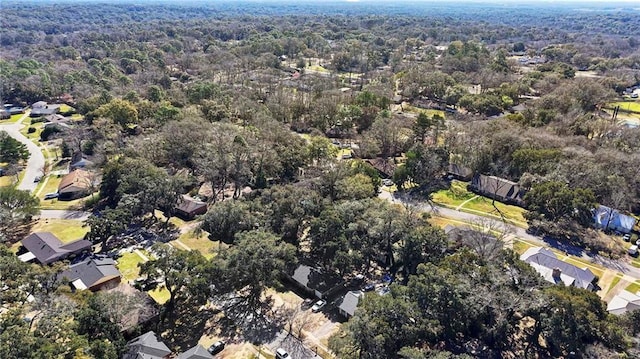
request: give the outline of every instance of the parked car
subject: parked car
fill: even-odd
[[[375,289],[375,284],[373,283],[368,283],[361,289],[365,292],[372,291]]]
[[[312,312],[314,312],[315,313],[320,311],[326,304],[327,303],[326,300],[320,299],[322,300],[317,301],[312,307]]]
[[[629,242],[631,238],[630,234],[624,234],[622,237],[624,241]]]
[[[291,357],[287,351],[282,348],[278,348],[276,351],[276,359],[291,359]]]
[[[46,200],[58,198],[59,194],[56,192],[52,192],[54,193],[49,193],[45,194],[44,199]]]
[[[218,341],[214,343],[208,348],[208,352],[213,355],[220,353],[225,347],[225,342],[223,341]]]
[[[34,182],[39,182],[42,178],[41,176],[37,176],[34,178]]]
[[[382,184],[385,186],[391,186],[393,185],[393,181],[392,180],[387,178],[382,180]]]
[[[632,245],[628,250],[628,254],[632,256],[637,256],[638,254],[638,245]]]

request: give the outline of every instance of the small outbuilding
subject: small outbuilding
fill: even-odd
[[[363,295],[362,291],[349,291],[343,296],[341,303],[338,308],[341,315],[348,319],[354,315],[358,304]]]
[[[187,195],[183,195],[175,207],[175,212],[177,216],[185,220],[194,220],[195,216],[205,214],[207,211],[207,204],[204,202],[195,199]]]

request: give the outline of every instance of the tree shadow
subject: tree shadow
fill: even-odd
[[[159,332],[162,333],[163,341],[175,352],[183,352],[197,345],[206,327],[208,320],[216,314],[214,310],[201,307],[200,310],[192,310],[198,304],[184,302],[168,315],[164,321],[158,324]]]

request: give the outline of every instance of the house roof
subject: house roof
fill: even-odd
[[[363,160],[368,163],[382,174],[388,177],[392,176],[398,166],[390,159],[385,160],[381,158],[376,158],[372,159]]]
[[[320,269],[304,265],[299,265],[294,271],[292,276],[293,280],[307,288],[323,293],[333,288],[337,285],[342,282],[342,279],[330,273],[326,273]]]
[[[205,348],[198,344],[194,347],[179,355],[178,354],[178,359],[211,359],[213,358]]]
[[[458,164],[452,163],[450,163],[447,171],[450,175],[451,174],[464,178],[469,178],[473,175],[473,171],[469,168]]]
[[[77,289],[85,289],[93,287],[107,281],[122,276],[115,266],[115,262],[112,258],[96,256],[72,265],[66,270],[59,275],[59,278],[65,278],[74,285]]]
[[[342,300],[341,304],[339,305],[339,309],[345,312],[351,316],[353,316],[362,295],[362,291],[350,291],[345,294]]]
[[[70,118],[68,118],[58,114],[51,114],[44,117],[47,122],[56,123],[65,123],[70,121]]]
[[[611,299],[611,300],[608,304],[607,309],[611,314],[620,315],[626,313],[626,312],[640,309],[640,296],[632,293],[624,289],[623,291]]]
[[[47,104],[47,102],[43,101],[39,101],[37,102],[36,102],[30,106],[34,109],[39,108],[46,108]]]
[[[617,210],[603,205],[601,205],[593,211],[594,215],[593,216],[594,221],[597,227],[602,228],[607,227],[611,229],[621,231],[627,233],[631,232],[636,223],[636,219],[630,216],[625,215],[621,213]]]
[[[80,191],[84,191],[90,189],[91,185],[90,172],[80,169],[76,169],[65,176],[61,181],[58,187],[58,193],[70,193]]]
[[[592,290],[593,286],[592,282],[596,276],[587,268],[580,269],[576,266],[558,259],[552,251],[541,247],[533,247],[528,249],[525,253],[520,256],[520,259],[528,263],[547,281],[556,284],[561,282],[567,286],[573,286],[585,289]],[[560,271],[559,277],[554,275],[555,269]]]
[[[208,205],[205,202],[199,201],[187,195],[183,195],[182,198],[175,208],[180,211],[187,213],[191,213]]]
[[[522,195],[520,186],[516,183],[499,177],[479,174],[474,177],[472,181],[472,186],[478,190],[488,195],[494,195],[503,198],[519,202],[522,201]]]
[[[172,353],[163,342],[159,341],[154,331],[150,331],[135,338],[127,343],[128,352],[121,358],[124,359],[161,359]]]
[[[93,244],[89,241],[80,239],[75,241],[64,244],[54,235],[49,232],[36,232],[38,233],[33,233],[21,241],[22,245],[42,264],[49,264],[62,259],[72,254],[85,250],[90,249]],[[29,260],[34,257],[26,256],[23,260]]]

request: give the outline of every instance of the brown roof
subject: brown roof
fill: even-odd
[[[368,159],[364,161],[368,163],[382,174],[389,177],[393,175],[397,166],[391,159],[373,158],[375,159]]]
[[[91,185],[91,173],[87,171],[81,169],[77,169],[65,176],[61,181],[58,187],[58,193],[70,193],[80,191],[84,191],[90,189]]]
[[[192,213],[200,209],[207,207],[207,203],[199,201],[186,195],[183,195],[181,201],[175,206],[176,210],[181,211],[187,213]]]
[[[495,199],[510,202],[514,202],[518,204],[521,204],[523,200],[523,191],[517,183],[501,178],[495,176],[477,175],[472,179],[472,188],[473,188],[482,194]]]

